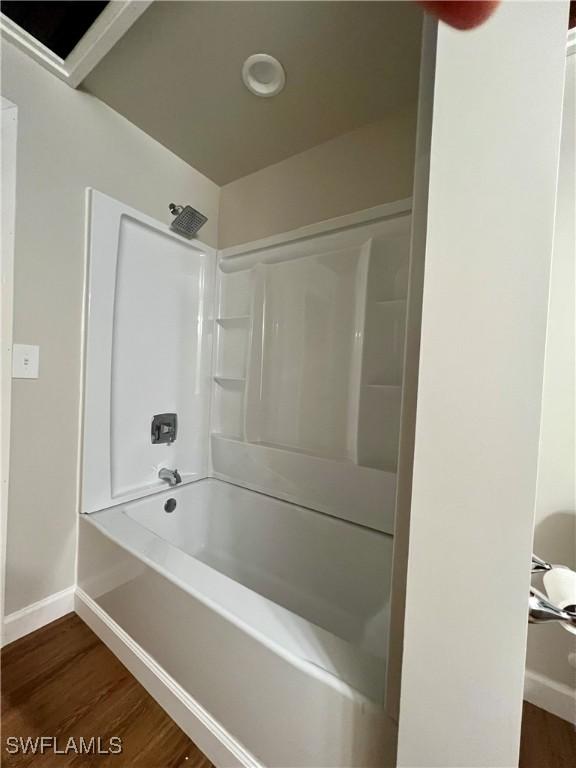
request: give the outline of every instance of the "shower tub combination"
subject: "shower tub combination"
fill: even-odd
[[[76,610],[111,647],[208,756],[219,765],[316,766],[384,765],[394,725],[384,712],[399,412],[401,395],[409,219],[406,203],[371,211],[361,220],[339,220],[272,243],[248,246],[219,254],[197,241],[185,242],[163,225],[93,190],[89,195],[89,276],[87,301],[82,498]],[[158,445],[149,436],[153,417],[176,413],[178,425],[176,440]],[[161,469],[177,470],[183,482],[171,488],[159,477]],[[373,339],[377,325],[384,333],[384,355]]]

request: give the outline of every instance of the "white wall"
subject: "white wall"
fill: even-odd
[[[534,549],[538,555],[554,563],[563,563],[576,570],[576,453],[575,449],[576,361],[576,337],[575,333],[576,311],[576,155],[574,133],[576,122],[576,51],[574,47],[567,63],[554,251],[552,262],[541,432],[535,524]],[[527,665],[528,671],[527,698],[542,706],[546,704],[545,691],[540,690],[543,684],[553,688],[558,683],[572,689],[570,711],[575,716],[576,686],[576,669],[568,664],[568,655],[576,651],[575,637],[555,624],[531,626],[529,631]],[[531,680],[531,672],[545,677],[545,681]]]
[[[230,183],[222,187],[219,236],[221,248],[248,242],[342,215],[411,196],[414,170],[416,120],[416,104],[414,110],[365,126]]]
[[[517,765],[522,709],[533,520],[535,504],[549,276],[553,239],[568,3],[502,3],[486,25],[465,33],[438,24],[420,353],[398,744],[398,767],[509,767]]]
[[[17,208],[15,250],[15,342],[41,345],[40,379],[13,381],[11,463],[5,613],[14,612],[74,583],[77,512],[77,479],[82,301],[84,266],[85,187],[92,186],[163,221],[169,221],[168,202],[189,202],[210,217],[200,235],[208,244],[216,245],[219,188],[93,96],[73,90],[3,40],[2,49],[3,94],[18,106]]]

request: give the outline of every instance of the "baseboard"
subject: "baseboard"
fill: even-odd
[[[576,725],[576,691],[567,685],[556,682],[545,676],[534,672],[530,670],[526,670],[525,678],[524,699],[529,702],[571,723]]]
[[[75,611],[105,644],[206,756],[219,768],[263,768],[261,763],[252,755],[231,735],[190,695],[88,595],[78,587],[75,594]]]
[[[73,586],[51,595],[16,612],[11,613],[5,617],[2,626],[2,632],[1,645],[4,646],[36,630],[74,610],[74,587]]]

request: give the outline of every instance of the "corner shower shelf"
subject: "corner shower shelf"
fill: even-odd
[[[399,303],[397,304],[406,303],[407,298],[403,297],[400,297],[402,298],[392,298],[376,300],[372,303],[379,304],[388,304]]]
[[[244,386],[246,379],[238,377],[227,377],[215,375],[213,378],[218,385],[226,387],[227,386]]]
[[[236,315],[238,316],[217,317],[216,322],[221,326],[241,324],[245,323],[249,321],[251,316],[249,315]]]
[[[244,443],[245,441],[242,435],[233,433],[226,432],[212,431],[210,434],[211,438],[216,438],[220,440],[237,442],[238,443]]]

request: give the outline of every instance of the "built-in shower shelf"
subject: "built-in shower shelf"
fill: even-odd
[[[378,383],[369,383],[361,385],[370,388],[383,388],[391,390],[397,390],[401,389],[401,385],[396,384]]]
[[[379,305],[384,304],[405,304],[406,302],[406,298],[391,298],[387,299],[378,300],[374,301],[374,303]]]
[[[227,326],[240,325],[246,323],[250,320],[250,315],[239,315],[235,316],[220,317],[216,318],[216,322],[223,327]]]
[[[346,455],[335,453],[318,448],[308,448],[286,444],[257,440],[246,440],[245,442],[249,444],[282,451],[287,452],[295,453],[307,456],[311,456],[341,462],[347,462],[351,463],[351,459]]]
[[[238,434],[224,432],[220,432],[214,431],[216,432],[211,432],[211,437],[214,438],[225,441],[232,441],[242,443],[245,441],[242,435]]]
[[[242,377],[234,377],[214,376],[214,381],[219,385],[225,387],[237,387],[244,386],[246,379]]]

